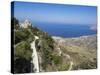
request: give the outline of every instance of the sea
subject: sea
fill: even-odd
[[[32,25],[38,28],[43,31],[48,33],[49,35],[54,36],[62,37],[66,38],[70,38],[84,36],[96,34],[98,33],[90,28],[92,26],[90,25],[75,24],[65,24],[51,23],[33,23]]]

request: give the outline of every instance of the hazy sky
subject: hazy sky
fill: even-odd
[[[28,19],[32,21],[33,22],[48,22],[59,23],[74,24],[90,25],[96,25],[97,19],[97,8],[94,6],[85,6],[73,5],[69,5],[55,4],[51,4],[39,3],[19,2],[15,2],[14,9],[15,7],[14,12],[15,13],[14,16],[21,21],[26,20],[24,19]]]

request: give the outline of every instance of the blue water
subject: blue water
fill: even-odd
[[[81,25],[67,24],[60,24],[46,23],[36,23],[32,25],[35,26],[39,28],[39,29],[44,31],[48,33],[49,35],[54,36],[67,37],[65,38],[76,37],[87,35],[97,34],[96,33],[96,31],[91,30],[89,25]]]

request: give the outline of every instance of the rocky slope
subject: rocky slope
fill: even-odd
[[[59,71],[63,71],[79,69],[93,69],[97,67],[97,59],[96,55],[97,49],[96,45],[97,45],[96,35],[90,36],[86,36],[75,38],[66,38],[56,37],[52,37],[47,33],[40,30],[29,22],[25,23],[24,23],[20,25],[18,20],[16,18],[12,18],[12,25],[14,25],[14,31],[15,35],[14,40],[14,73],[22,73],[39,72],[46,72]],[[35,38],[38,37],[38,39]],[[25,24],[25,26],[23,25]],[[28,24],[30,25],[27,25]],[[34,61],[35,60],[37,61]]]
[[[54,37],[53,38],[58,45],[60,45],[60,46],[65,54],[68,54],[71,58],[74,64],[73,66],[73,70],[76,69],[95,69],[97,66],[97,36],[95,35],[91,35],[87,36],[83,36],[75,38],[68,38]]]

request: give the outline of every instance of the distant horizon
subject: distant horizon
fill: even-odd
[[[39,23],[43,23],[44,25],[44,23],[49,24],[64,24],[69,25],[67,24],[74,25],[81,25],[84,26],[82,25],[87,26],[85,25],[90,26],[93,24],[81,24],[75,23],[77,24],[69,23],[61,23],[49,22],[38,22],[30,20],[31,19],[25,19],[20,21],[19,19],[15,17],[15,18],[19,20],[19,23],[22,23],[26,20],[27,20],[32,23],[32,25]]]
[[[85,25],[81,25],[75,24],[77,25],[71,24],[57,24],[53,23],[55,24],[51,23],[53,24],[49,23],[35,23],[37,24],[32,24],[33,28],[35,26],[36,27],[43,31],[48,33],[49,35],[54,36],[62,37],[67,38],[77,37],[91,35],[97,34],[97,29],[92,28],[91,30],[91,27],[93,26]]]
[[[95,6],[88,6],[74,5],[60,4],[44,3],[25,2],[16,2],[15,0],[14,5],[14,17],[16,17],[19,21],[20,22],[24,22],[25,19],[27,19],[31,22],[33,26],[35,26],[44,31],[48,33],[50,33],[48,34],[54,36],[69,37],[77,37],[85,35],[88,35],[97,34],[97,7]]]
[[[95,6],[87,6],[77,5],[61,4],[44,3],[40,3],[28,2],[24,2],[14,1],[14,16],[21,21],[25,20],[23,19],[28,19],[32,22],[39,22],[50,23],[71,24],[78,24],[82,25],[80,24],[84,25],[82,24],[87,25],[96,25],[97,23],[97,7]]]

